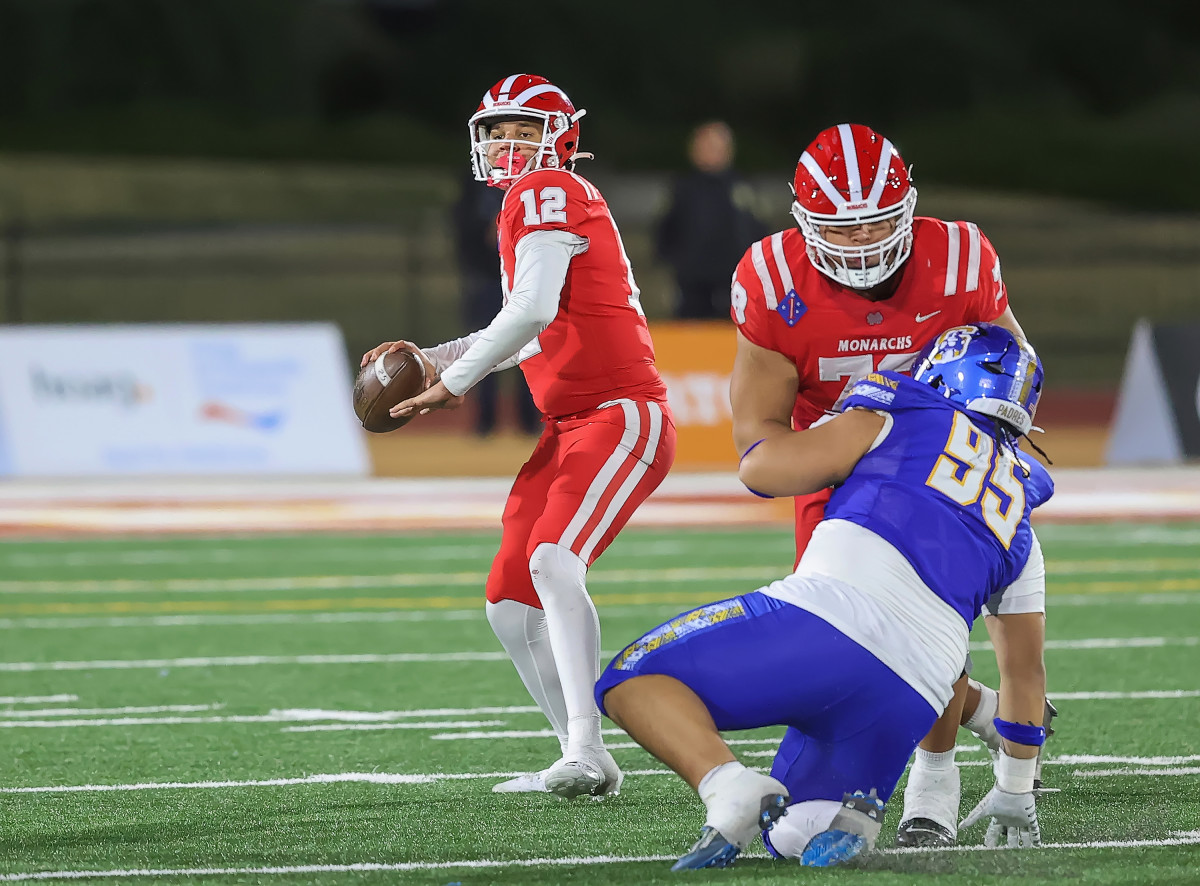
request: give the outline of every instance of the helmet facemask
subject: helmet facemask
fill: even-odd
[[[472,166],[475,179],[500,187],[528,172],[544,168],[570,167],[571,159],[561,163],[558,144],[572,129],[577,120],[586,112],[581,110],[571,116],[561,112],[549,112],[534,108],[522,107],[499,113],[490,109],[479,111],[470,118],[469,127],[472,150]],[[492,138],[490,132],[494,123],[525,120],[537,121],[542,127],[542,138],[537,142],[508,138]],[[494,167],[488,157],[493,145],[508,145],[509,150],[501,155],[502,162]],[[528,160],[518,152],[517,145],[537,145],[537,150]]]
[[[804,237],[809,258],[815,267],[841,285],[860,290],[870,289],[892,276],[910,255],[912,247],[912,229],[917,195],[916,188],[910,188],[898,204],[881,209],[869,209],[849,213],[842,211],[835,215],[820,214],[805,209],[798,200],[792,203],[792,213]],[[894,223],[893,231],[880,241],[862,246],[835,244],[826,239],[822,232],[823,227],[852,227],[889,220]]]

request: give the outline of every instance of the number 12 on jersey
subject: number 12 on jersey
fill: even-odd
[[[566,202],[566,193],[562,187],[544,187],[536,197],[533,189],[522,191],[519,195],[525,210],[523,223],[528,226],[551,223],[567,223],[567,214],[564,209]]]
[[[1025,511],[1025,490],[1020,480],[1015,476],[1016,460],[1012,454],[1003,450],[997,451],[993,439],[981,431],[963,414],[956,411],[948,439],[925,484],[965,507],[971,507],[978,503],[985,523],[1006,549],[1010,546]]]

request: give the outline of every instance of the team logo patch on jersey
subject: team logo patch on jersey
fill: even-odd
[[[612,664],[616,670],[632,670],[640,659],[649,653],[685,636],[714,626],[730,619],[744,617],[747,613],[739,597],[705,606],[681,615],[648,633],[625,649]]]
[[[794,326],[807,311],[807,307],[793,288],[779,303],[776,309],[789,327]]]
[[[880,325],[883,321],[883,316],[881,312],[876,311],[869,313],[866,317],[866,322],[870,325]]]

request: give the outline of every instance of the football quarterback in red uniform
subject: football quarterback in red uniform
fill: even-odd
[[[799,227],[777,232],[752,245],[738,264],[731,288],[731,313],[737,328],[737,349],[731,386],[735,444],[741,454],[766,437],[808,427],[833,412],[858,380],[876,370],[908,371],[918,349],[950,327],[981,321],[994,322],[1024,337],[1011,309],[995,249],[974,223],[915,216],[917,193],[904,162],[889,140],[862,124],[841,124],[822,131],[802,155],[795,172],[793,214]],[[954,700],[922,745],[910,776],[898,842],[904,845],[952,844],[956,837],[960,779],[953,761],[954,738],[966,704],[968,726],[994,744],[995,692],[963,677]],[[1043,630],[1043,616],[1000,601],[999,613],[1009,628],[1003,631],[1009,652],[1019,658]],[[797,564],[817,523],[823,518],[830,491],[795,498]],[[1039,653],[1028,662],[1031,669],[1042,668]]]
[[[422,352],[408,342],[385,343],[364,356],[364,363],[389,349],[402,348],[423,355],[439,378],[417,397],[394,406],[396,416],[459,404],[467,391],[493,370],[520,364],[546,428],[515,482],[504,511],[502,542],[486,583],[489,622],[560,740],[562,757],[546,770],[495,786],[501,792],[546,790],[566,796],[617,793],[623,776],[602,741],[593,688],[599,674],[600,632],[596,611],[584,585],[587,568],[607,548],[641,502],[662,482],[674,459],[676,434],[629,260],[607,204],[595,185],[573,171],[579,149],[579,120],[583,115],[559,88],[541,76],[515,74],[487,91],[469,122],[475,178],[506,191],[497,226],[504,305],[488,328]]]

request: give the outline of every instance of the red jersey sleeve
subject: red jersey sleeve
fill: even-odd
[[[769,350],[779,350],[771,332],[770,315],[772,311],[767,305],[764,287],[760,274],[760,268],[756,266],[756,251],[761,255],[761,242],[747,250],[737,265],[731,284],[731,316],[740,332],[752,343]],[[765,272],[765,264],[761,269]]]
[[[589,204],[600,199],[599,192],[585,180],[562,170],[545,169],[533,172],[518,179],[510,188],[505,198],[499,219],[501,233],[508,236],[514,245],[527,233],[534,230],[562,230],[582,236],[581,228],[589,215]]]
[[[1008,307],[1007,290],[1002,278],[999,258],[989,239],[979,230],[980,251],[978,281],[978,288],[965,294],[970,298],[966,316],[971,320],[991,322],[1001,315]]]

